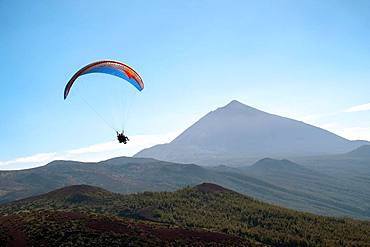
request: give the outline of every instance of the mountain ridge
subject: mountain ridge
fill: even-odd
[[[360,186],[352,188],[353,181],[348,188],[340,184],[334,178],[323,173],[319,173],[298,165],[298,169],[270,169],[257,172],[241,168],[230,168],[225,166],[217,167],[203,167],[193,164],[180,164],[143,158],[120,157],[95,163],[93,162],[55,161],[45,166],[26,170],[14,171],[0,171],[0,204],[47,192],[70,185],[83,184],[102,187],[106,190],[124,194],[148,191],[172,191],[187,186],[203,183],[215,183],[243,194],[247,194],[259,199],[287,207],[325,215],[333,215],[350,216],[360,218],[369,218],[370,214],[366,210],[366,199],[370,194],[366,187]],[[330,188],[330,199],[325,195]],[[276,161],[272,159],[266,159],[271,161],[273,166]],[[360,202],[359,204],[352,204],[353,201]]]
[[[299,121],[265,112],[243,104],[235,100],[226,105],[208,113],[197,121],[178,136],[171,143],[157,145],[143,150],[134,155],[134,157],[141,157],[152,158],[180,163],[194,163],[204,165],[216,165],[225,164],[229,165],[245,163],[249,159],[258,160],[265,157],[280,158],[295,156],[305,156],[342,153],[347,152],[369,142],[359,140],[355,141],[351,141],[339,136],[324,129]]]

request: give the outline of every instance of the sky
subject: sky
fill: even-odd
[[[262,0],[250,1],[245,0],[221,1],[216,0],[120,1],[0,1],[0,79],[2,96],[0,100],[0,169],[14,169],[43,164],[55,159],[97,160],[120,155],[131,155],[145,147],[170,141],[206,113],[234,99],[261,110],[306,122],[329,130],[346,138],[370,140],[370,1],[311,0],[307,1]],[[137,70],[145,82],[145,88],[140,94],[126,85],[122,91],[115,90],[123,84],[119,78],[97,74],[80,77],[67,100],[63,100],[64,86],[77,70],[88,63],[103,59],[112,59],[122,61]],[[116,122],[117,112],[125,111],[125,132],[135,141],[126,146],[113,144],[115,134],[109,123]]]

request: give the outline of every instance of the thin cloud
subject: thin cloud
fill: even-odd
[[[368,111],[370,110],[370,103],[366,103],[368,104],[365,104],[353,106],[349,108],[344,110],[344,112],[353,112]]]
[[[4,161],[0,161],[0,166],[9,165],[17,163],[31,163],[48,161],[49,160],[56,156],[57,153],[40,153],[38,154],[37,154],[25,157],[20,157],[13,160]]]
[[[143,149],[158,144],[167,143],[173,140],[181,131],[169,132],[171,133],[152,135],[138,135],[130,137],[130,142],[126,145],[121,144],[116,141],[112,141],[104,143],[95,144],[90,146],[66,151],[49,153],[40,153],[25,157],[20,157],[12,160],[4,161],[0,161],[0,170],[14,170],[31,168],[44,165],[54,160],[72,160],[89,162],[98,161],[120,156],[131,156]]]
[[[370,127],[356,126],[350,126],[352,127],[347,126],[343,126],[337,123],[328,123],[320,126],[321,127],[341,136],[350,140],[366,140],[370,141]]]

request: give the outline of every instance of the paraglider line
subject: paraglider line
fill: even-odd
[[[101,114],[94,109],[94,107],[90,106],[92,105],[88,103],[82,95],[79,95],[79,96],[85,103],[86,104],[87,104],[92,111],[94,111],[97,116],[101,118],[101,119],[107,126],[111,128],[116,132],[118,131],[112,126],[112,125],[108,123],[109,122],[105,120]]]

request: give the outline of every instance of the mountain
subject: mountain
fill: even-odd
[[[192,164],[177,164],[150,159],[121,157],[95,163],[93,162],[88,163],[71,161],[54,161],[44,166],[31,169],[12,171],[0,171],[0,203],[18,199],[47,192],[59,188],[70,185],[85,184],[102,187],[108,190],[121,193],[138,192],[148,190],[155,191],[170,190],[174,190],[187,185],[196,184],[212,178],[217,178],[217,174]]]
[[[302,122],[287,118],[264,112],[246,105],[234,100],[225,106],[217,109],[207,114],[191,126],[171,142],[167,144],[158,145],[141,151],[134,156],[137,157],[147,157],[174,162],[187,163],[194,163],[207,165],[232,164],[243,164],[257,160],[266,157],[278,157],[303,156],[341,153],[346,152],[369,142],[361,141],[351,141],[325,130]]]
[[[370,175],[370,145],[364,145],[349,152],[342,154],[330,155],[326,155],[303,157],[295,157],[291,159],[309,168],[320,172],[326,174],[336,177],[341,180],[346,180],[350,181],[354,185],[359,183],[363,183],[368,184],[365,186],[370,186],[370,180],[368,179]]]
[[[249,192],[256,196],[268,195],[269,194],[274,195],[270,199],[278,199],[279,189],[267,183],[251,177],[234,173],[226,172],[219,172],[192,164],[180,164],[155,160],[153,159],[120,157],[96,163],[87,163],[71,161],[54,161],[44,166],[31,169],[14,171],[0,171],[0,203],[3,203],[51,191],[65,186],[83,184],[98,186],[111,191],[121,193],[128,193],[133,192],[174,190],[189,185],[193,185],[204,182],[216,182],[222,185],[230,187],[242,192],[248,193]],[[286,191],[280,192],[286,194]]]
[[[298,157],[292,158],[292,160],[310,169],[334,178],[345,187],[355,192],[359,195],[358,198],[362,198],[363,203],[362,204],[370,209],[370,193],[369,195],[370,187],[370,145],[365,145],[343,154],[314,156],[306,157]]]
[[[98,186],[110,191],[121,193],[125,193],[149,191],[172,191],[189,185],[193,185],[205,182],[212,182],[261,199],[267,201],[276,203],[301,210],[306,210],[324,214],[342,215],[344,213],[339,209],[335,210],[331,209],[328,211],[327,205],[313,208],[308,204],[304,200],[299,194],[239,172],[235,170],[216,171],[216,170],[198,166],[193,164],[180,164],[155,160],[153,159],[122,157],[96,163],[87,163],[71,161],[54,161],[45,166],[31,169],[15,171],[0,171],[0,203],[8,202],[23,198],[48,192],[60,188],[71,185],[86,184],[94,186]]]
[[[370,186],[358,186],[359,182],[346,180],[327,175],[314,169],[306,168],[288,161],[278,161],[270,159],[263,159],[249,169],[241,168],[232,168],[224,166],[218,167],[203,167],[192,164],[181,164],[159,161],[154,159],[122,157],[96,163],[86,163],[71,161],[54,161],[45,166],[31,169],[15,171],[0,171],[0,203],[4,203],[49,192],[66,186],[84,184],[96,186],[118,193],[126,193],[149,191],[173,191],[180,188],[206,182],[215,183],[234,190],[240,193],[249,195],[264,201],[295,209],[324,215],[347,216],[366,219],[370,218],[369,204]]]
[[[308,169],[298,164],[286,159],[278,160],[269,158],[265,158],[258,161],[247,169],[250,171],[259,172],[271,171],[275,173],[284,170],[288,170],[296,173],[297,172],[307,171]]]
[[[38,196],[0,206],[0,242],[6,246],[190,246],[331,246],[367,246],[370,241],[370,222],[319,216],[287,209],[261,202],[215,184],[204,183],[193,187],[189,187],[172,192],[152,192],[124,195],[109,192],[100,188],[83,185],[67,187]]]
[[[350,156],[358,158],[370,158],[370,145],[363,145],[358,148],[347,153],[347,156]]]
[[[337,173],[331,172],[326,172],[306,166],[301,165],[285,159],[279,160],[266,158],[257,162],[251,166],[240,168],[246,175],[251,176],[288,190],[305,198],[305,202],[310,204],[314,207],[325,205],[328,207],[336,208],[344,213],[349,212],[355,214],[359,213],[370,218],[370,188],[369,183],[364,182],[355,177],[346,179],[335,175]],[[369,167],[367,171],[370,171]]]
[[[251,166],[242,167],[241,169],[247,172],[247,174],[262,178],[271,182],[278,182],[276,181],[283,182],[284,184],[288,181],[291,182],[296,179],[300,181],[309,180],[313,178],[321,177],[324,175],[310,169],[286,159],[278,160],[269,158],[265,158],[258,161]]]

